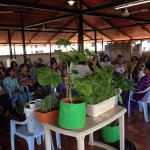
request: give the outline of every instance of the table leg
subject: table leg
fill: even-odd
[[[87,144],[92,145],[93,145],[93,133],[92,133],[90,134],[89,135],[89,143]]]
[[[77,139],[77,149],[80,150],[85,150],[84,142],[84,138],[86,137],[79,137],[75,138]]]
[[[125,139],[124,134],[125,136],[124,129],[124,115],[123,115],[119,118],[120,132],[120,150],[124,150],[125,146]]]
[[[51,142],[50,135],[50,129],[49,129],[44,126],[45,138],[45,146],[46,150],[51,150],[51,143],[50,140]]]

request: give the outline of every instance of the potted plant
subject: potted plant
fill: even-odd
[[[66,54],[64,53],[60,50],[56,50],[55,52],[58,56],[59,60],[60,60],[67,63],[67,69],[69,73],[69,77],[67,79],[67,98],[62,99],[60,102],[60,108],[58,124],[63,128],[70,129],[79,129],[84,127],[85,126],[86,116],[86,104],[84,100],[83,99],[75,98],[72,97],[72,89],[75,89],[76,91],[85,95],[90,95],[92,91],[92,90],[88,83],[82,83],[78,81],[78,78],[76,78],[76,79],[72,77],[72,74],[78,74],[78,70],[74,70],[74,66],[78,64],[80,60],[81,61],[86,61],[87,59],[84,53],[73,49],[68,53]],[[65,47],[71,43],[63,39],[61,39],[57,41],[56,44],[60,45],[64,45]],[[70,65],[68,65],[68,62],[70,62]]]
[[[34,114],[35,114],[38,121],[42,123],[49,123],[53,121],[58,120],[58,113],[59,115],[58,106],[58,100],[56,95],[55,94],[51,94],[47,96],[42,100],[37,103],[37,108],[38,109],[34,110]]]
[[[69,54],[66,54],[61,51],[62,50],[58,50],[54,52],[58,55],[59,59],[65,62],[70,62],[70,66],[67,65],[67,70],[69,70],[69,77],[67,81],[67,96],[68,98],[61,100],[60,103],[59,119],[58,121],[59,125],[63,128],[72,129],[77,129],[82,128],[85,126],[86,110],[86,105],[85,101],[80,99],[72,98],[72,88],[74,88],[79,92],[83,94],[88,95],[92,93],[90,86],[86,83],[75,82],[77,81],[77,79],[75,80],[72,79],[72,74],[77,74],[78,72],[74,70],[73,71],[73,66],[77,64],[78,64],[79,61],[84,61],[87,59],[86,58],[83,52],[78,52],[80,51],[74,50],[70,51]],[[37,79],[40,84],[41,85],[46,86],[48,85],[52,87],[52,88],[56,88],[58,85],[62,80],[62,79],[59,73],[54,71],[50,68],[46,67],[44,67],[36,69]],[[62,39],[59,40],[55,43],[58,44],[66,46],[71,44],[70,43],[70,42],[66,40]],[[81,106],[81,110],[80,108]],[[78,109],[79,107],[79,111]]]
[[[116,96],[115,96],[116,94],[114,88],[115,90],[115,87],[113,79],[113,70],[111,67],[107,67],[103,68],[94,67],[94,73],[90,75],[86,75],[85,78],[80,81],[81,83],[84,82],[89,84],[92,89],[92,92],[88,97],[84,95],[81,96],[86,100],[87,104],[87,107],[86,111],[87,115],[92,117],[96,117],[114,107],[115,103]]]

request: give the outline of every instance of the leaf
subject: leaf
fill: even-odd
[[[40,84],[40,85],[45,86],[50,85],[54,88],[58,86],[58,85],[61,81],[61,75],[59,73],[55,72],[53,72],[53,70],[51,68],[47,67],[43,67],[39,69],[38,68],[37,74],[38,72],[37,77],[37,79]]]
[[[51,86],[54,88],[56,88],[61,81],[61,75],[59,73],[55,72],[54,71],[51,75],[50,80]]]
[[[73,87],[79,92],[83,94],[84,95],[90,95],[92,93],[92,89],[90,85],[87,83],[82,83],[78,81],[77,82],[77,78],[76,80]]]
[[[71,42],[65,39],[59,39],[58,42],[57,40],[55,44],[58,45],[64,45],[65,47],[71,44]]]

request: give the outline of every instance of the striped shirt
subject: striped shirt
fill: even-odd
[[[150,75],[146,75],[142,77],[138,83],[136,87],[135,92],[143,91],[143,90],[147,89],[150,85]],[[134,93],[132,97],[133,99],[139,101],[140,99],[141,101],[144,96],[145,96],[146,92],[144,93]]]

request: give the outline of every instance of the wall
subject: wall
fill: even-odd
[[[131,41],[116,41],[108,44],[110,45],[108,46],[110,53],[111,60],[114,61],[116,59],[117,55],[123,55],[124,56],[126,61],[130,61],[131,55]]]
[[[31,58],[32,62],[35,61],[39,60],[38,59],[38,58],[42,58],[43,59],[43,63],[46,64],[48,64],[50,60],[50,54],[29,54],[31,55],[28,54],[26,58]],[[22,63],[24,63],[24,59],[23,55],[17,55],[16,58],[16,62],[20,65]],[[7,59],[10,59],[10,56],[0,56],[0,61],[2,61],[3,62],[5,67],[7,67]],[[57,58],[55,54],[52,54],[51,57],[56,57]]]

